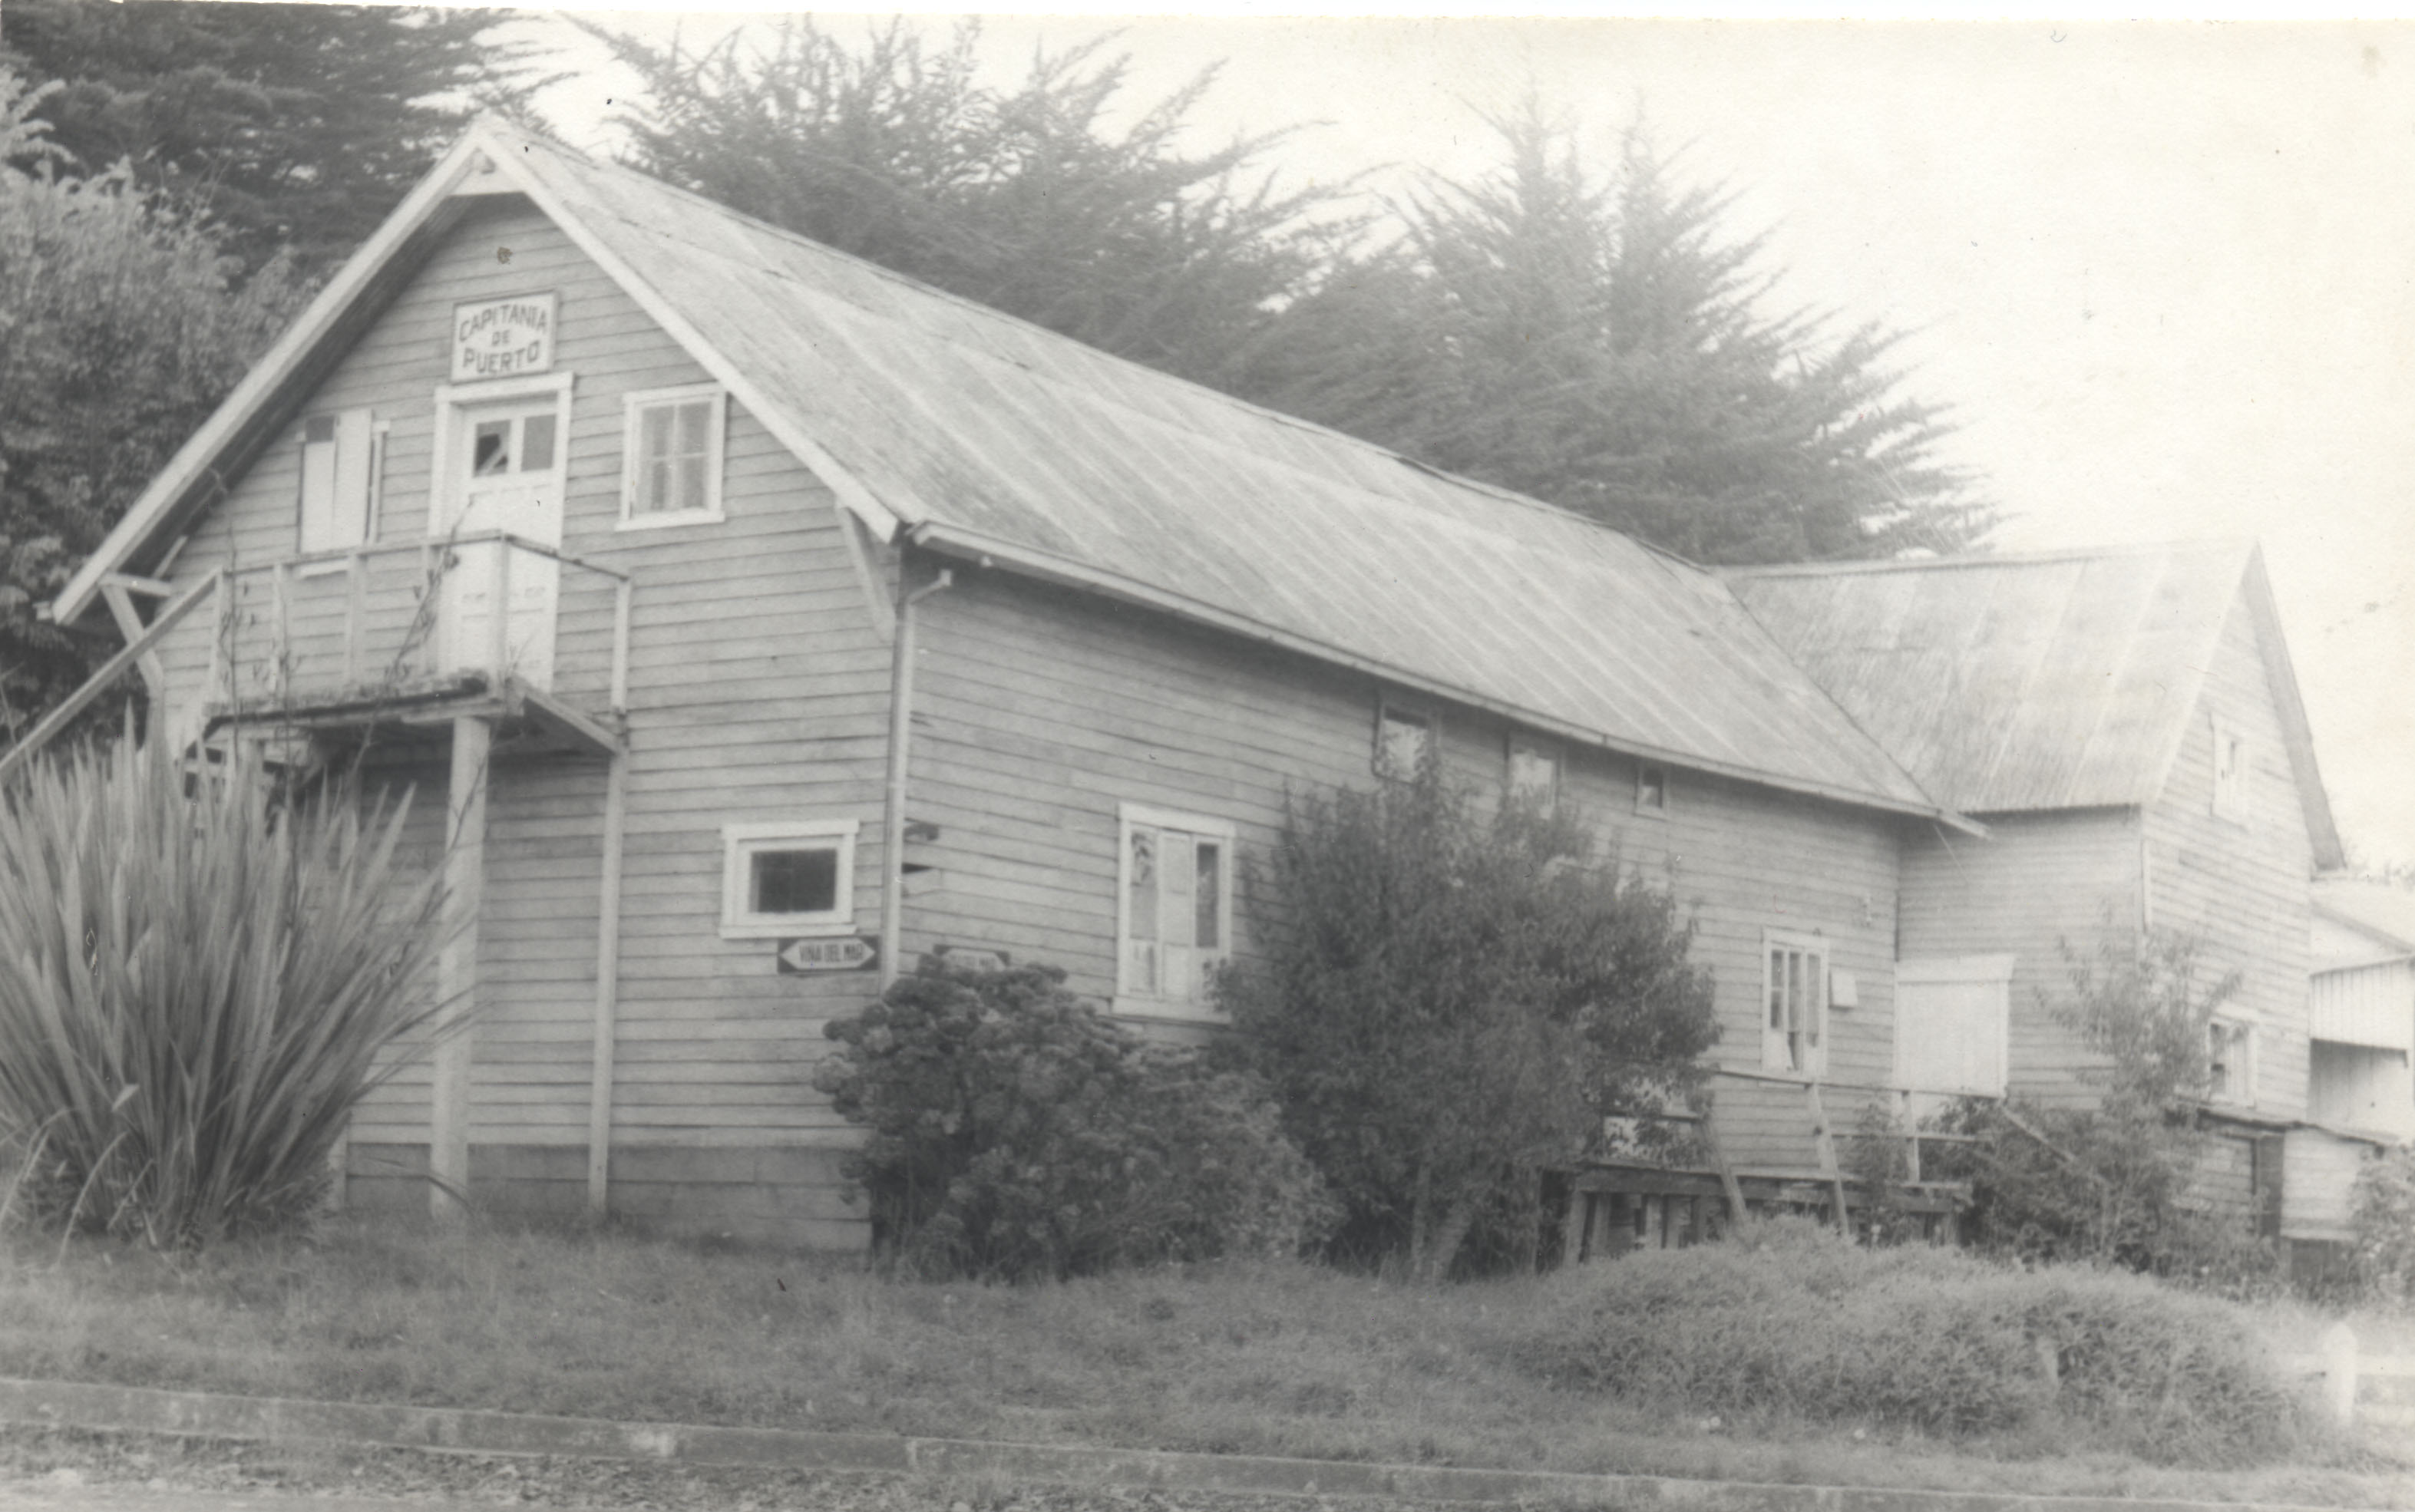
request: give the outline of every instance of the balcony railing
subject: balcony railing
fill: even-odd
[[[536,695],[549,705],[617,714],[626,707],[631,576],[501,531],[445,540],[385,545],[300,555],[226,570],[220,584],[205,698],[213,722],[314,715],[322,722],[374,721],[382,711],[474,695]]]

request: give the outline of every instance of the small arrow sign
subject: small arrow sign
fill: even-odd
[[[779,974],[790,974],[864,969],[874,966],[880,957],[877,941],[852,936],[828,938],[794,938],[780,941],[775,953]]]

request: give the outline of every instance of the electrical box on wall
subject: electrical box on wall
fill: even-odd
[[[1852,971],[1842,969],[1832,969],[1830,973],[1830,985],[1829,1003],[1832,1008],[1850,1009],[1859,1007],[1857,977]]]

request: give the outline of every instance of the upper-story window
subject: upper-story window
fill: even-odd
[[[1770,931],[1763,934],[1763,1068],[1818,1076],[1826,1067],[1828,960],[1826,941],[1819,937]]]
[[[1213,966],[1230,954],[1235,828],[1227,821],[1127,803],[1120,806],[1118,1010],[1128,1013],[1195,1018],[1214,1016],[1208,987]]]
[[[1512,735],[1508,743],[1506,785],[1510,797],[1547,810],[1558,803],[1561,758],[1557,746],[1523,736]]]
[[[2248,817],[2247,783],[2250,767],[2248,741],[2241,732],[2218,718],[2212,722],[2212,812],[2219,816],[2242,822]]]
[[[625,402],[623,529],[718,521],[723,516],[722,484],[727,402],[725,393],[715,384],[632,393]]]
[[[371,412],[364,408],[306,417],[303,423],[300,465],[298,548],[304,554],[356,548],[370,540],[375,528],[374,508],[380,440]]]
[[[1406,782],[1417,777],[1434,755],[1438,722],[1430,711],[1402,705],[1387,695],[1379,704],[1373,761],[1377,776]]]

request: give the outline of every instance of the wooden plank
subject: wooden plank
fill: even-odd
[[[626,758],[616,754],[608,764],[600,879],[588,1141],[588,1210],[600,1217],[608,1210],[608,1180],[617,1031],[621,933],[622,874],[626,799]]]
[[[451,818],[445,855],[446,932],[439,961],[438,990],[443,1008],[434,1056],[429,1119],[431,1215],[441,1221],[458,1221],[466,1217],[469,1188],[470,1097],[473,1026],[481,1003],[478,959],[483,904],[491,729],[484,720],[464,717],[454,722],[448,803]]]
[[[222,580],[214,575],[200,581],[182,597],[164,607],[152,624],[97,669],[91,677],[0,758],[0,784],[17,771],[158,643],[196,606],[215,593]]]
[[[145,627],[134,605],[127,581],[118,574],[104,576],[100,586],[101,593],[125,643],[131,643],[142,638]],[[153,649],[144,651],[137,661],[154,708],[163,705],[168,694],[167,673],[155,643]]]

